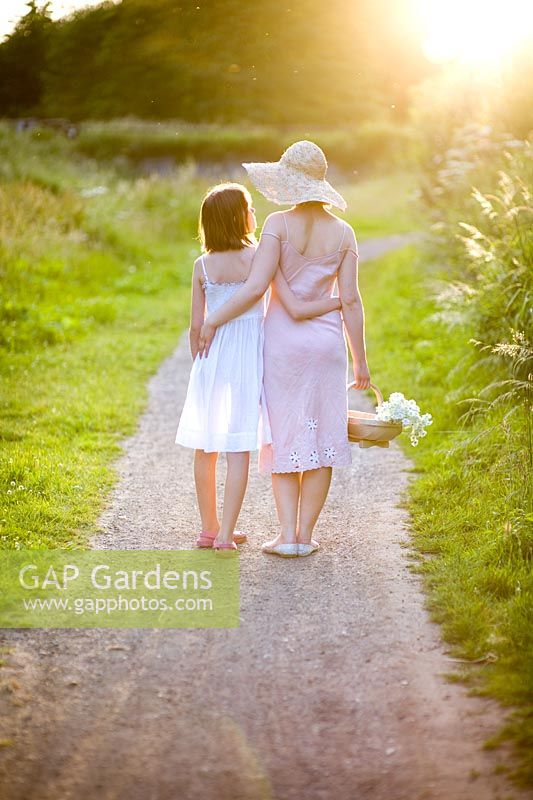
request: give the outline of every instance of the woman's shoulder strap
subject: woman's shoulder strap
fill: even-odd
[[[346,223],[343,220],[341,221],[342,225],[342,235],[338,249],[339,251],[342,250],[343,245],[346,232],[346,227],[347,227]]]
[[[267,235],[272,236],[281,241],[281,237],[276,233],[272,231],[262,230],[261,235],[261,237]]]
[[[341,244],[338,250],[344,250],[353,252],[358,259],[358,252],[357,241],[352,227],[347,222],[343,220],[343,235],[341,240]],[[348,240],[347,244],[344,244],[345,238],[347,232],[349,232],[353,235],[351,237],[348,233]],[[353,239],[353,241],[349,240]]]
[[[261,233],[261,236],[267,235],[272,236],[276,238],[280,241],[282,241],[281,236],[273,231],[265,230],[264,227]],[[288,238],[288,233],[287,224],[285,219],[285,215],[282,213],[275,216],[282,216],[284,220],[285,224],[285,228],[287,233]],[[272,223],[270,217],[265,224],[265,228],[268,223]]]
[[[281,215],[283,219],[285,227],[286,235],[286,241],[289,242],[289,233],[286,215],[286,213],[282,213]]]
[[[200,258],[200,260],[204,277],[206,281],[210,281],[209,280],[206,269],[204,259],[204,255],[202,254]]]

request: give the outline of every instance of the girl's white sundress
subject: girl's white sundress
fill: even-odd
[[[272,441],[263,390],[263,342],[264,298],[250,309],[217,329],[207,357],[196,357],[191,370],[186,398],[174,443],[208,452],[243,452],[257,450],[264,444]],[[204,278],[204,288],[208,314],[212,313],[230,299],[245,282],[217,283],[209,280],[202,255],[201,262]]]

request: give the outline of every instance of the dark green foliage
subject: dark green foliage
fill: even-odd
[[[259,4],[238,0],[179,2],[172,0],[123,0],[120,4],[106,3],[82,10],[47,27],[45,70],[38,58],[35,72],[43,83],[40,109],[43,115],[101,119],[126,115],[162,119],[175,118],[191,121],[227,122],[245,120],[278,124],[320,124],[325,126],[352,123],[377,114],[400,118],[405,113],[410,86],[428,69],[405,13],[405,0],[331,0],[327,4],[314,0],[288,4],[279,0],[266,0]],[[17,32],[0,47],[0,54],[11,48]],[[3,102],[0,113],[11,113],[12,107]]]
[[[48,13],[49,2],[39,9],[36,2],[28,2],[28,12],[19,22],[9,39],[0,46],[0,114],[15,115],[33,112],[41,102],[44,86],[43,73],[45,66],[48,33],[51,23]]]

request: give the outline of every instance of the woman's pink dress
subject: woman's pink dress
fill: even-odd
[[[266,314],[264,329],[264,388],[272,434],[272,443],[261,447],[258,468],[262,474],[298,472],[324,467],[347,466],[351,465],[351,452],[347,436],[347,396],[348,364],[346,343],[340,311],[333,311],[313,319],[298,321],[292,319],[276,295],[272,294]],[[331,296],[339,268],[348,247],[342,248],[342,239],[339,249],[320,258],[310,259],[299,253],[289,241],[281,240],[280,268],[292,291],[301,299],[313,300]]]

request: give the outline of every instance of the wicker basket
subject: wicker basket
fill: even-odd
[[[348,409],[348,438],[350,442],[358,442],[360,448],[367,448],[372,446],[389,447],[389,442],[402,432],[403,427],[401,422],[384,421],[377,419],[376,413],[372,413]],[[382,394],[376,385],[370,383],[371,388],[375,391],[379,407],[383,401]],[[356,386],[354,381],[347,386],[347,390]]]

